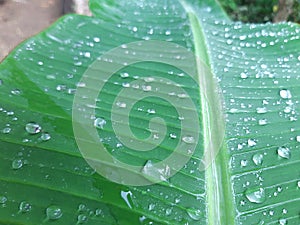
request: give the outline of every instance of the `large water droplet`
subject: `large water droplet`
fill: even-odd
[[[6,196],[0,196],[0,204],[5,204],[7,201],[8,200]]]
[[[102,118],[96,118],[94,121],[94,126],[97,128],[103,129],[106,124],[106,120],[105,120]]]
[[[47,208],[46,211],[47,218],[51,220],[56,220],[62,217],[63,213],[61,209],[57,206],[51,206]]]
[[[191,136],[186,136],[182,138],[182,141],[188,144],[192,144],[195,143],[195,138]]]
[[[25,201],[22,201],[19,206],[19,212],[25,213],[30,211],[32,207],[31,204]]]
[[[281,89],[279,93],[281,98],[285,99],[289,99],[293,96],[292,95],[290,91],[286,89],[282,89],[282,91]]]
[[[23,165],[23,161],[20,159],[15,159],[17,160],[13,160],[12,164],[12,168],[16,170],[21,168]]]
[[[291,155],[290,150],[289,148],[285,147],[279,147],[277,150],[277,154],[282,158],[289,159]]]
[[[133,195],[131,191],[121,191],[121,196],[127,205],[128,207],[132,209],[132,195]]]
[[[249,147],[252,147],[256,145],[257,144],[255,140],[251,139],[247,139],[249,140],[247,142]]]
[[[256,166],[257,165],[262,165],[263,161],[263,154],[260,154],[258,153],[253,155],[252,159]]]
[[[253,203],[263,203],[265,201],[266,197],[265,192],[263,188],[256,188],[254,189],[250,189],[246,190],[245,195],[248,200]]]
[[[88,217],[82,214],[80,214],[79,216],[78,214],[77,220],[77,224],[82,224],[88,221]]]
[[[201,219],[202,218],[202,214],[200,209],[190,208],[186,210],[188,211],[187,212],[190,217],[194,220],[196,220],[196,221]]]
[[[7,127],[3,129],[2,132],[2,133],[7,134],[9,134],[10,133],[12,129],[9,127]]]
[[[287,224],[287,220],[285,219],[279,219],[279,224],[282,225],[286,225]]]
[[[40,125],[36,123],[32,122],[31,122],[27,124],[26,123],[25,130],[30,134],[35,134],[40,133],[42,129]]]

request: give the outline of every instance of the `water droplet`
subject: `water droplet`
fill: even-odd
[[[16,95],[20,95],[21,93],[22,92],[18,89],[15,89],[11,91],[11,94]]]
[[[286,225],[287,224],[287,220],[285,219],[279,219],[279,224],[282,225]]]
[[[247,139],[249,140],[247,142],[249,147],[252,147],[256,145],[257,144],[255,140],[251,139]]]
[[[195,138],[191,136],[186,136],[182,138],[182,141],[188,144],[192,144],[195,143]]]
[[[296,136],[296,141],[299,142],[300,142],[300,135]]]
[[[286,147],[279,147],[277,150],[277,154],[282,158],[289,159],[291,155],[290,153],[290,149]]]
[[[57,85],[56,88],[57,91],[65,91],[67,88],[67,86],[65,85]]]
[[[129,208],[132,209],[132,195],[133,195],[131,191],[121,191],[121,196]]]
[[[257,113],[259,114],[263,114],[267,112],[267,108],[263,107],[258,107],[256,110]]]
[[[176,139],[177,137],[177,135],[173,133],[170,133],[169,135],[171,139]]]
[[[43,141],[47,141],[51,139],[51,135],[48,133],[42,133],[40,139]]]
[[[81,203],[78,207],[78,211],[82,211],[80,212],[86,211],[86,205],[82,204]]]
[[[246,160],[241,160],[240,164],[241,164],[242,167],[246,167],[248,165],[248,161]]]
[[[267,119],[260,119],[258,122],[259,125],[266,125],[267,123]]]
[[[256,153],[258,154],[254,154],[252,158],[252,159],[255,164],[255,165],[259,166],[257,165],[262,165],[263,161],[263,154],[262,154]]]
[[[9,127],[7,127],[3,129],[2,132],[2,133],[7,134],[9,134],[10,133],[12,129]]]
[[[196,221],[201,219],[202,218],[202,214],[200,209],[190,208],[186,210],[188,211],[187,212],[190,217],[194,220],[196,220]]]
[[[41,126],[36,123],[33,122],[29,122],[31,123],[26,124],[25,129],[29,134],[35,134],[40,133],[42,129]]]
[[[30,211],[32,207],[33,206],[29,205],[31,204],[25,201],[24,201],[20,203],[19,208],[19,212],[25,213]]]
[[[7,201],[8,200],[6,196],[0,196],[0,204],[5,204]]]
[[[298,188],[300,188],[300,181],[298,181],[297,184]]]
[[[105,120],[102,118],[96,118],[94,121],[94,127],[102,129],[104,129],[104,127],[106,124],[106,120]]]
[[[13,160],[12,164],[12,168],[16,170],[21,168],[23,165],[23,161],[20,159],[15,159],[17,160]]]
[[[127,107],[126,103],[122,102],[117,102],[116,105],[120,108],[126,108]]]
[[[63,213],[61,209],[59,207],[55,206],[51,206],[47,208],[46,211],[47,218],[51,220],[56,220],[62,217]]]
[[[100,43],[100,38],[99,37],[95,37],[93,38],[94,42],[98,43],[99,41]]]
[[[167,216],[171,215],[172,211],[172,208],[167,208],[165,212],[166,216]]]
[[[248,200],[253,203],[263,203],[265,201],[266,197],[265,192],[263,188],[257,188],[255,189],[250,189],[246,190],[245,195]]]
[[[82,214],[80,214],[79,216],[78,214],[77,220],[77,224],[82,224],[88,221],[88,217]]]
[[[290,91],[286,89],[284,89],[280,90],[280,94],[279,92],[281,98],[286,99],[290,99],[292,96]]]
[[[151,211],[155,208],[155,204],[152,203],[148,205],[148,210]]]
[[[243,71],[240,75],[241,78],[244,79],[248,78],[248,75],[245,73]]]

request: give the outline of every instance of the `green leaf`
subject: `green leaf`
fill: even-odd
[[[135,1],[91,0],[90,5],[94,18],[68,14],[45,31],[21,44],[0,64],[0,224],[104,224],[132,225],[137,224],[248,224],[299,224],[300,182],[300,131],[299,127],[300,68],[300,27],[295,24],[243,24],[230,21],[215,1],[196,2],[190,1]],[[142,168],[141,173],[136,172],[138,178],[142,175],[146,181],[155,182],[159,179],[160,183],[144,186],[125,185],[114,182],[95,172],[107,167],[106,177],[122,180],[118,175],[135,174],[126,167],[122,168],[113,163],[92,168],[95,158],[84,159],[77,143],[83,143],[93,151],[96,142],[101,143],[115,159],[129,165]],[[189,160],[174,176],[168,177],[177,165],[165,165],[165,170],[159,170],[153,165],[173,155],[178,146],[187,146],[187,153],[179,152],[178,157]],[[98,83],[103,86],[93,104],[81,108],[73,102],[86,90],[88,94],[95,93]],[[128,48],[131,42],[143,43],[161,43],[163,47],[156,46],[144,50]],[[97,142],[89,141],[93,136],[74,115],[78,115],[91,123],[85,125],[93,128],[99,136]],[[162,54],[161,61],[144,61],[126,65],[121,63],[139,56],[152,59]],[[132,134],[138,139],[135,150],[120,141],[118,137],[132,138]],[[109,72],[109,65],[115,63],[122,67],[106,80],[103,74]],[[100,75],[83,84],[81,79],[95,73]],[[156,143],[155,139],[162,140],[150,151],[141,151],[151,144]],[[121,46],[125,54],[115,55],[113,49]],[[194,53],[202,62],[192,59],[188,64],[189,54]],[[177,64],[173,65],[164,62],[172,56]],[[75,138],[77,124],[83,135]],[[194,116],[182,118],[181,111]],[[197,135],[183,136],[185,130]],[[204,162],[210,162],[205,170],[201,170]],[[188,52],[185,56],[177,49],[184,49]],[[109,51],[115,59],[105,58]],[[182,129],[183,124],[188,124],[191,129]],[[106,63],[104,67],[99,67],[101,60]],[[125,130],[128,120],[130,129]],[[174,47],[174,52],[165,46]],[[141,99],[148,93],[153,94]]]

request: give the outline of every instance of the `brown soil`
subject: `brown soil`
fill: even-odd
[[[21,42],[31,36],[38,33],[47,27],[63,14],[64,8],[65,0],[0,0],[0,61],[15,47]]]

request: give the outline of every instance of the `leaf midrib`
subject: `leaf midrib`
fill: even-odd
[[[206,168],[205,173],[207,196],[207,210],[208,224],[215,225],[229,225],[235,223],[234,216],[234,211],[233,198],[230,183],[229,169],[226,163],[228,160],[227,147],[224,139],[221,146],[216,146],[210,143],[218,133],[214,134],[214,127],[218,129],[219,123],[219,119],[226,126],[222,109],[222,97],[214,90],[219,90],[216,79],[212,73],[203,73],[203,65],[197,63],[198,68],[197,69],[198,73],[200,97],[201,101],[201,106],[204,141],[204,154],[212,154],[211,157],[214,157],[213,153],[215,150],[209,147],[221,147],[220,151],[215,160],[212,160],[211,164]],[[207,68],[211,68],[210,59],[208,52],[208,47],[202,24],[194,9],[185,2],[185,0],[181,0],[180,2],[184,8],[188,15],[194,41],[195,51],[195,55]],[[211,103],[217,108],[217,113],[213,113],[213,118],[209,110]],[[223,138],[225,136],[219,136],[219,138]]]

